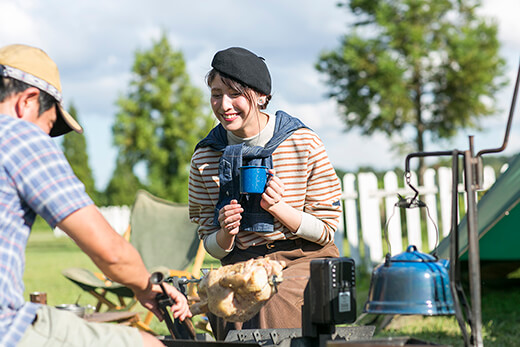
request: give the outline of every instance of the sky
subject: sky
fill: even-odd
[[[346,132],[333,101],[326,97],[325,76],[318,73],[314,67],[321,52],[338,48],[341,36],[345,34],[352,19],[345,9],[338,8],[335,0],[282,0],[248,1],[230,0],[208,1],[180,1],[164,0],[140,1],[105,0],[75,1],[1,0],[0,46],[16,43],[22,43],[43,48],[58,65],[60,71],[65,107],[74,103],[86,135],[89,160],[98,189],[104,189],[114,171],[117,152],[113,146],[111,129],[117,110],[115,102],[119,96],[126,94],[135,52],[147,49],[165,31],[172,46],[183,53],[191,81],[204,92],[209,104],[209,91],[203,82],[213,56],[219,50],[234,46],[245,47],[265,58],[273,79],[273,97],[267,111],[272,113],[281,109],[301,119],[322,138],[333,166],[346,171],[356,171],[360,167],[370,166],[382,170],[399,167],[404,169],[404,156],[397,155],[386,137],[379,134],[369,137],[361,136],[357,130]],[[496,96],[501,112],[481,123],[483,131],[459,131],[457,137],[450,142],[427,144],[427,151],[468,149],[468,135],[474,135],[475,150],[502,146],[520,55],[520,0],[484,0],[479,13],[484,16],[495,18],[499,26],[500,55],[506,60],[509,84]],[[502,154],[511,155],[520,152],[520,122],[517,105],[507,150]]]

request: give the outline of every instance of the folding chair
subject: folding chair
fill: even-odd
[[[200,278],[200,269],[204,260],[205,250],[197,234],[197,225],[189,221],[188,205],[175,203],[156,197],[144,190],[139,190],[131,210],[129,226],[125,236],[140,254],[147,269],[151,272],[160,271],[167,276],[175,276],[191,278]],[[69,268],[62,271],[64,276],[98,299],[96,307],[98,312],[105,304],[108,310],[130,310],[137,302],[132,293],[127,287],[84,269],[74,268]],[[144,330],[151,331],[149,327],[153,314],[149,311],[146,318],[136,325]],[[107,293],[115,294],[118,298],[119,303],[107,299]],[[193,294],[193,286],[189,292]]]

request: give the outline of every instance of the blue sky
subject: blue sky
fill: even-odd
[[[135,50],[150,48],[151,40],[158,38],[162,30],[166,31],[173,46],[183,52],[192,82],[209,95],[203,81],[213,55],[218,50],[232,46],[243,46],[265,57],[273,78],[273,99],[268,110],[273,113],[280,108],[298,117],[319,134],[326,146],[333,165],[344,170],[355,170],[360,166],[371,166],[381,169],[404,167],[404,158],[392,152],[390,142],[383,136],[361,137],[357,131],[345,132],[333,102],[325,97],[324,77],[315,71],[314,65],[320,52],[338,47],[340,36],[346,32],[349,18],[345,10],[335,6],[336,1],[294,0],[241,1],[235,0],[203,1],[134,1],[111,0],[71,1],[3,0],[0,4],[2,23],[0,27],[0,46],[13,43],[25,43],[42,48],[57,62],[61,75],[65,105],[74,102],[86,134],[90,162],[98,188],[104,188],[110,178],[115,165],[116,152],[112,145],[111,127],[117,110],[115,103],[118,96],[126,92]],[[468,149],[467,135],[475,135],[475,149],[501,147],[520,56],[520,22],[517,17],[520,12],[520,0],[484,0],[480,14],[496,18],[499,24],[499,39],[502,44],[501,54],[507,61],[509,84],[498,96],[499,104],[503,111],[498,115],[482,123],[483,132],[460,132],[456,139],[449,143],[431,145],[426,150]],[[520,121],[517,110],[506,155],[520,152]]]

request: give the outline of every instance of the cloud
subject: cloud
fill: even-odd
[[[517,59],[518,57],[518,47],[520,47],[520,42],[518,16],[520,12],[520,1],[500,0],[485,0],[479,12],[479,14],[496,19],[499,29],[499,36],[501,43],[507,46],[517,47]]]
[[[3,0],[0,4],[0,11],[3,15],[0,30],[0,46],[17,42],[29,44],[43,48],[58,64],[62,79],[65,101],[75,103],[86,131],[91,165],[99,188],[104,188],[110,177],[116,150],[112,147],[111,128],[117,109],[115,105],[118,95],[126,92],[136,50],[150,48],[152,39],[157,39],[162,31],[166,32],[173,46],[183,52],[192,83],[208,94],[204,81],[213,54],[218,50],[232,46],[244,46],[265,57],[273,77],[275,93],[270,108],[271,113],[280,108],[299,117],[319,134],[324,142],[333,164],[343,169],[354,170],[361,165],[388,168],[402,165],[402,158],[393,154],[388,140],[383,136],[363,137],[356,131],[345,132],[334,103],[326,98],[324,79],[314,68],[320,52],[337,48],[341,36],[347,32],[346,24],[352,19],[346,10],[336,7],[336,0],[196,1],[179,1],[156,0],[152,2],[129,0],[63,2],[58,0],[39,1],[35,0]],[[501,0],[484,0],[481,13],[497,19],[499,26],[499,38],[502,44],[501,54],[507,59],[510,83],[498,97],[504,113],[482,124],[490,131],[476,134],[476,144],[495,144],[503,135],[519,59],[520,45],[519,1]],[[518,123],[517,118],[511,134],[510,148],[520,149]],[[467,133],[462,132],[452,143],[463,149],[467,147]]]
[[[43,38],[39,29],[39,21],[34,19],[30,12],[32,6],[30,1],[20,3],[12,1],[0,2],[0,13],[3,13],[2,18],[1,41],[6,44],[19,43],[23,43],[36,45],[37,42],[41,42]]]

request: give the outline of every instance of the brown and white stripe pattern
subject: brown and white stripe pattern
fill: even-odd
[[[284,201],[296,209],[312,215],[319,219],[322,223],[322,229],[310,238],[305,237],[310,241],[323,245],[333,241],[333,235],[338,226],[341,209],[340,199],[341,195],[340,183],[330,162],[321,139],[310,129],[303,128],[296,131],[273,152],[273,166],[276,171],[276,175],[284,182],[285,188]],[[202,238],[218,231],[219,227],[213,225],[214,208],[218,200],[219,192],[218,166],[221,153],[206,147],[197,149],[192,158],[189,187],[189,199],[190,217],[193,222],[200,225],[199,232]],[[298,237],[275,219],[274,232],[270,233],[258,233],[242,231],[237,235],[236,244],[239,248],[244,249],[251,246],[264,244],[275,240],[294,239]]]

